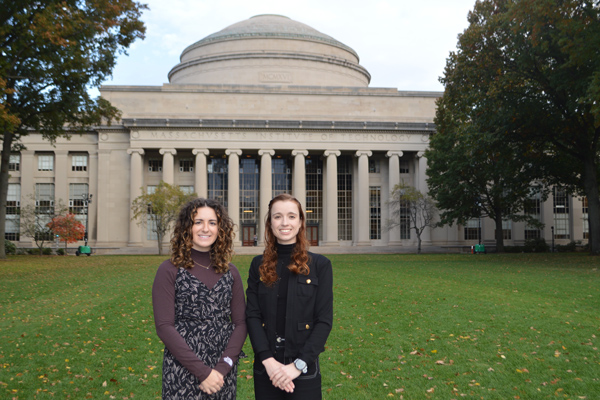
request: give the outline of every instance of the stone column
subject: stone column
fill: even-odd
[[[239,158],[243,152],[239,149],[228,149],[224,152],[229,156],[228,161],[228,212],[237,230],[234,242],[234,246],[241,246],[240,213],[240,162]]]
[[[209,154],[209,149],[193,149],[192,152],[196,157],[195,162],[195,187],[194,189],[198,196],[202,198],[208,198],[208,188],[207,165],[207,157]]]
[[[337,204],[338,200],[337,163],[337,157],[340,156],[341,152],[337,150],[328,150],[324,152],[324,156],[327,158],[326,165],[327,170],[326,175],[326,194],[325,217],[325,228],[323,245],[328,246],[334,246],[339,244],[338,235],[338,209]]]
[[[64,179],[69,175],[71,166],[69,163],[67,150],[55,150],[54,172],[55,194],[55,206],[59,204],[59,200],[62,200],[62,202],[65,206],[69,206],[69,188],[68,179]]]
[[[357,211],[353,214],[357,215],[357,225],[359,229],[355,230],[354,239],[355,245],[362,246],[371,246],[370,233],[370,199],[369,176],[369,158],[372,154],[372,151],[360,150],[355,153],[355,155],[358,159],[358,190],[354,191],[357,196]]]
[[[299,201],[305,211],[306,209],[306,163],[305,158],[308,154],[308,150],[293,150],[292,155],[294,159],[293,182],[292,195]]]
[[[426,181],[426,177],[427,160],[424,156],[424,151],[419,151],[416,155],[418,159],[418,169],[416,179],[417,184],[416,186],[419,191],[424,195],[428,195],[428,187]],[[429,246],[432,244],[431,239],[431,228],[425,228],[422,233],[421,237],[422,241],[422,246]]]
[[[177,153],[175,149],[167,149],[163,148],[159,150],[159,154],[163,155],[163,175],[162,180],[166,183],[173,185],[174,183],[174,157]]]
[[[100,243],[106,243],[111,242],[110,231],[111,220],[117,216],[111,215],[111,211],[109,206],[110,180],[110,160],[111,150],[107,149],[100,149],[98,152],[98,168],[97,191],[94,195],[94,207],[97,211],[97,221],[103,221],[103,223],[97,225],[96,247]],[[130,192],[132,188],[130,185]]]
[[[259,200],[260,208],[259,215],[257,218],[257,236],[259,239],[259,245],[263,245],[264,241],[263,222],[268,212],[268,207],[269,203],[272,198],[272,157],[275,153],[274,150],[266,150],[262,149],[257,152],[261,156],[260,179],[260,187]]]
[[[390,193],[387,197],[391,197],[391,192],[395,186],[400,183],[399,158],[403,156],[403,151],[388,151],[385,156],[389,158],[389,183]],[[388,245],[401,245],[400,234],[400,228],[401,227],[397,226],[389,231],[389,240]],[[392,216],[394,210],[390,209],[388,215]]]
[[[142,194],[143,178],[143,160],[144,150],[139,148],[129,149],[127,151],[131,156],[130,179],[130,213],[129,246],[142,246],[142,226],[138,225],[138,221],[133,219],[133,213],[132,209],[133,201]]]
[[[88,204],[88,222],[89,226],[87,227],[88,233],[88,241],[97,241],[97,223],[98,179],[99,173],[98,166],[99,162],[98,158],[98,154],[96,150],[92,152],[88,153],[89,162],[88,177],[88,193],[93,195],[93,201]]]

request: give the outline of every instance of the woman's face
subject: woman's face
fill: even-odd
[[[210,207],[202,207],[197,209],[196,214],[193,219],[192,233],[193,243],[192,247],[196,250],[204,252],[208,252],[218,236],[218,220],[215,211]]]
[[[271,229],[279,244],[291,244],[296,243],[297,235],[302,223],[300,216],[298,205],[293,201],[278,201],[271,206]]]

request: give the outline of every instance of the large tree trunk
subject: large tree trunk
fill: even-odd
[[[8,168],[12,148],[13,134],[7,131],[3,131],[3,144],[0,162],[0,259],[6,259],[5,243],[6,223],[6,209],[8,189],[9,173]]]
[[[593,158],[584,159],[584,186],[588,204],[588,215],[589,237],[588,241],[590,249],[590,253],[593,255],[600,255],[600,196],[596,164]]]
[[[504,253],[503,232],[502,222],[502,218],[500,214],[495,220],[496,229],[495,229],[496,251],[499,253]]]

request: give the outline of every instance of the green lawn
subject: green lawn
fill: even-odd
[[[322,357],[324,399],[465,399],[596,399],[600,392],[600,258],[579,254],[400,255],[333,255],[335,304],[334,328]],[[162,346],[154,331],[150,293],[154,273],[164,256],[95,256],[89,257],[17,256],[0,263],[0,399],[155,399],[160,398]],[[238,399],[253,399],[251,357],[240,363]],[[251,256],[237,256],[234,260],[245,280]],[[247,339],[244,351],[253,355]]]

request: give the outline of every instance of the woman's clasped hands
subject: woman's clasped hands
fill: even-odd
[[[285,365],[279,362],[275,358],[271,357],[263,361],[265,367],[271,381],[274,386],[289,393],[293,392],[295,387],[293,380],[299,376],[301,372],[297,369],[293,363]]]
[[[200,389],[204,392],[208,394],[213,394],[218,392],[223,387],[224,383],[224,379],[222,374],[217,371],[213,369],[209,375],[205,380],[200,383]]]

